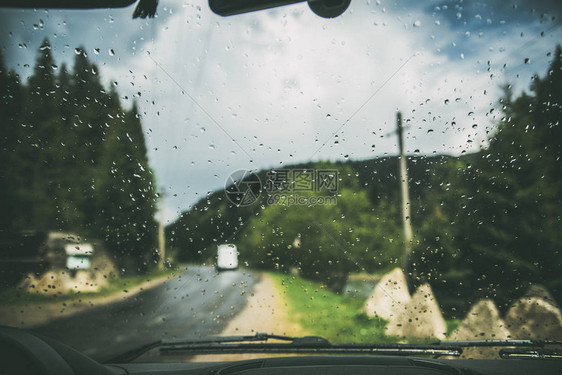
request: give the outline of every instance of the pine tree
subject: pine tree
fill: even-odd
[[[461,244],[465,264],[472,269],[472,275],[467,282],[479,297],[493,298],[505,307],[532,283],[543,283],[560,298],[562,290],[558,275],[562,262],[560,245],[562,238],[560,231],[562,204],[562,186],[560,178],[562,171],[562,161],[560,157],[560,125],[562,96],[559,84],[562,78],[560,48],[559,46],[545,78],[537,78],[531,88],[536,95],[523,94],[514,100],[508,86],[501,101],[504,114],[496,133],[492,138],[488,149],[480,154],[480,159],[474,166],[472,176],[473,198],[461,218],[464,235]]]
[[[125,266],[134,267],[141,270],[147,267],[146,263],[150,261],[149,254],[153,252],[155,245],[155,231],[156,227],[154,219],[156,208],[156,199],[154,178],[148,163],[146,147],[139,114],[135,104],[131,111],[124,111],[117,115],[111,123],[104,146],[96,180],[96,188],[100,210],[99,223],[103,229],[105,240],[114,249],[122,260],[132,260],[132,265],[125,262]]]
[[[2,124],[2,134],[0,138],[0,184],[3,192],[0,197],[0,207],[2,207],[0,215],[0,230],[12,231],[17,224],[18,212],[17,201],[18,203],[18,182],[21,178],[18,172],[17,168],[20,163],[19,141],[21,137],[21,128],[19,124],[19,118],[21,114],[21,105],[22,101],[21,94],[22,89],[18,77],[14,72],[7,69],[2,52],[0,50],[0,120]]]
[[[56,193],[56,176],[58,172],[56,166],[58,121],[56,99],[56,82],[54,72],[55,66],[49,41],[45,39],[40,47],[33,73],[29,78],[23,95],[23,110],[20,122],[22,127],[22,146],[19,151],[22,161],[18,172],[26,179],[26,183],[20,187],[22,201],[22,207],[25,211],[24,221],[31,228],[42,230],[56,229],[57,215],[56,209],[52,204],[53,197]]]

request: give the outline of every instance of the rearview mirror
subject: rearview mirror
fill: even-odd
[[[0,8],[7,8],[11,7],[20,8],[48,8],[71,9],[111,8],[127,7],[138,0],[83,0],[79,1],[75,0],[0,0]],[[209,5],[213,12],[222,16],[228,16],[268,9],[281,6],[303,2],[306,0],[209,0]],[[343,14],[350,4],[351,0],[307,0],[308,4],[311,10],[320,17],[327,18],[333,18]],[[159,0],[140,0],[134,13],[132,18],[139,18],[154,17],[156,9]]]
[[[209,5],[213,12],[222,16],[228,16],[261,10],[303,2],[303,0],[209,0]],[[317,15],[324,18],[333,18],[342,14],[348,7],[351,0],[308,0],[309,7]]]

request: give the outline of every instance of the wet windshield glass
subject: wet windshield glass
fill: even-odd
[[[555,1],[353,1],[341,16],[320,18],[306,2],[228,17],[215,15],[206,1],[160,1],[154,18],[132,18],[136,5],[115,10],[0,9],[0,183],[0,324],[31,329],[54,338],[101,361],[155,340],[269,333],[294,336],[317,335],[336,343],[422,343],[443,340],[514,339],[562,339],[561,215],[562,207],[562,50],[561,5]],[[170,357],[155,351],[143,360],[210,360],[188,354]]]

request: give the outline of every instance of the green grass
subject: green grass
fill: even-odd
[[[268,273],[276,282],[280,291],[286,296],[289,312],[305,330],[308,334],[322,336],[334,343],[382,343],[397,342],[397,338],[386,336],[384,332],[387,322],[379,318],[369,318],[361,312],[366,299],[355,297],[341,296],[330,291],[320,284],[302,279],[298,277],[273,273]]]
[[[448,336],[461,324],[462,320],[458,319],[449,319],[451,320],[445,319],[446,326],[447,330],[447,336]]]
[[[294,276],[284,275],[277,273],[268,273],[276,282],[279,290],[283,292],[287,301],[289,312],[305,330],[307,334],[322,336],[334,343],[393,343],[401,341],[398,337],[384,335],[387,320],[379,318],[369,318],[361,311],[367,299],[361,297],[343,296],[330,291],[323,285]],[[447,336],[457,328],[461,321],[457,319],[446,320]],[[420,344],[436,341],[433,339],[417,339],[413,338],[406,341],[412,344]]]
[[[46,303],[51,302],[79,302],[85,299],[89,300],[97,298],[106,297],[130,289],[143,283],[164,276],[172,276],[180,272],[174,269],[169,269],[160,271],[156,270],[143,275],[128,275],[109,279],[108,284],[96,292],[69,292],[65,294],[50,295],[39,293],[28,293],[17,287],[13,287],[5,288],[0,290],[0,300],[4,305],[11,304]]]

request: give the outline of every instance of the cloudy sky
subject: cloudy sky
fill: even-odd
[[[170,221],[210,192],[223,188],[229,174],[240,169],[262,169],[311,160],[361,159],[397,154],[397,137],[384,136],[394,130],[396,110],[402,111],[409,127],[406,137],[407,153],[427,155],[443,153],[457,155],[486,146],[486,134],[498,119],[500,87],[509,82],[517,92],[527,88],[535,72],[544,75],[556,43],[562,41],[561,6],[558,1],[417,1],[353,0],[347,12],[335,19],[323,19],[313,14],[305,3],[277,9],[224,18],[211,13],[206,1],[182,1],[162,0],[155,20],[131,20],[133,7],[114,10],[73,11],[47,10],[0,10],[0,42],[9,65],[25,77],[30,74],[39,44],[44,37],[50,38],[57,63],[72,63],[76,47],[83,46],[92,60],[99,65],[106,86],[116,81],[125,106],[136,99],[142,112],[150,160],[160,186],[166,193],[165,216]]]

